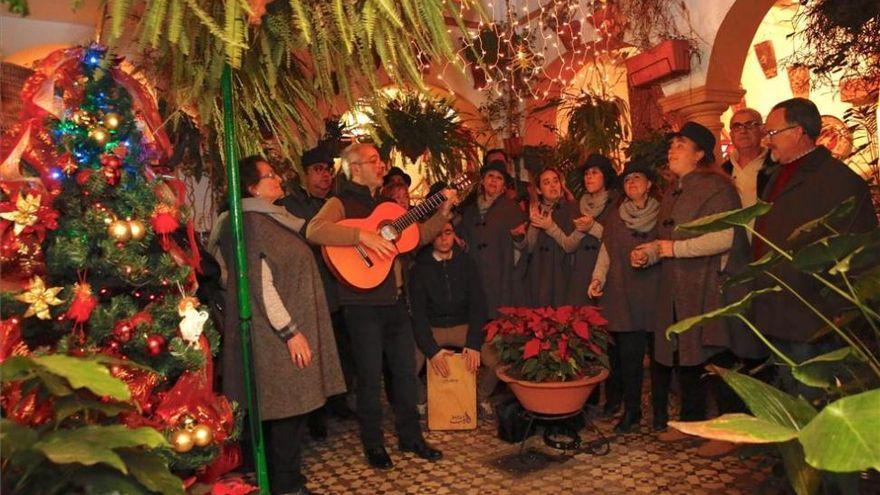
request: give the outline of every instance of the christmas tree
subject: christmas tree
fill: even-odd
[[[220,342],[204,305],[194,296],[199,259],[190,212],[184,200],[184,184],[159,169],[171,151],[152,97],[102,46],[94,45],[55,52],[40,63],[23,88],[23,118],[4,136],[0,172],[0,267],[3,275],[0,305],[0,361],[2,365],[3,493],[131,493],[179,493],[195,479],[210,482],[237,464],[236,423],[230,402],[212,391],[212,358]]]

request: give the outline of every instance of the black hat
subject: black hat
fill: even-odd
[[[716,141],[714,134],[709,129],[704,126],[692,121],[687,121],[678,132],[672,134],[671,137],[679,136],[688,138],[696,144],[698,148],[704,152],[706,157],[709,161],[714,162],[715,160],[714,152]]]
[[[304,152],[301,158],[301,165],[304,170],[308,168],[309,166],[321,163],[325,164],[332,165],[334,160],[330,153],[320,147],[315,147]]]
[[[615,172],[614,167],[610,159],[598,153],[592,153],[587,158],[583,164],[578,169],[582,176],[589,168],[598,168],[603,175],[606,189],[612,188],[616,179],[617,175]]]
[[[389,169],[388,173],[384,176],[383,184],[386,185],[390,183],[393,176],[400,176],[408,187],[412,185],[412,178],[399,167],[394,166]]]
[[[486,175],[489,171],[495,171],[499,173],[503,176],[506,182],[509,175],[507,171],[507,167],[505,162],[501,160],[494,160],[489,163],[481,167],[479,172],[481,177]]]
[[[655,181],[657,174],[653,167],[652,167],[642,160],[634,160],[627,163],[626,164],[623,171],[620,176],[620,181],[625,181],[626,176],[633,173],[640,173],[646,176],[650,181]]]

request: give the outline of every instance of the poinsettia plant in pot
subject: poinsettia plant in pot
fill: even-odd
[[[526,409],[543,414],[561,414],[579,410],[597,384],[607,378],[609,364],[606,352],[610,337],[606,329],[607,321],[594,306],[562,306],[557,308],[501,307],[497,318],[486,325],[487,340],[497,348],[502,365],[497,372],[499,378],[507,383]]]

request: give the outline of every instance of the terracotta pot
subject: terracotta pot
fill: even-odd
[[[561,382],[533,382],[516,379],[506,374],[507,366],[497,368],[496,373],[500,380],[508,384],[515,395],[525,409],[534,413],[555,415],[572,413],[581,409],[596,386],[608,377],[609,371],[603,368],[598,374],[577,380]]]

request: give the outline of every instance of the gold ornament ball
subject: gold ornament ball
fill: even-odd
[[[199,424],[191,431],[193,439],[195,445],[199,447],[204,447],[212,443],[213,437],[213,433],[210,427],[203,424]]]
[[[129,223],[123,220],[116,220],[111,222],[108,228],[108,233],[116,242],[126,242],[132,237],[132,233],[129,227]]]
[[[108,137],[108,133],[104,128],[100,127],[93,127],[89,133],[89,137],[97,143],[99,144],[103,144],[107,141]]]
[[[142,221],[138,220],[131,220],[127,222],[132,240],[141,240],[146,234],[146,226]]]
[[[171,435],[170,441],[175,451],[179,453],[185,453],[191,450],[194,446],[193,439],[193,435],[188,431],[184,429],[180,429],[174,431]]]
[[[119,125],[121,121],[120,116],[116,113],[111,112],[104,115],[103,122],[104,126],[110,129],[116,129]]]

